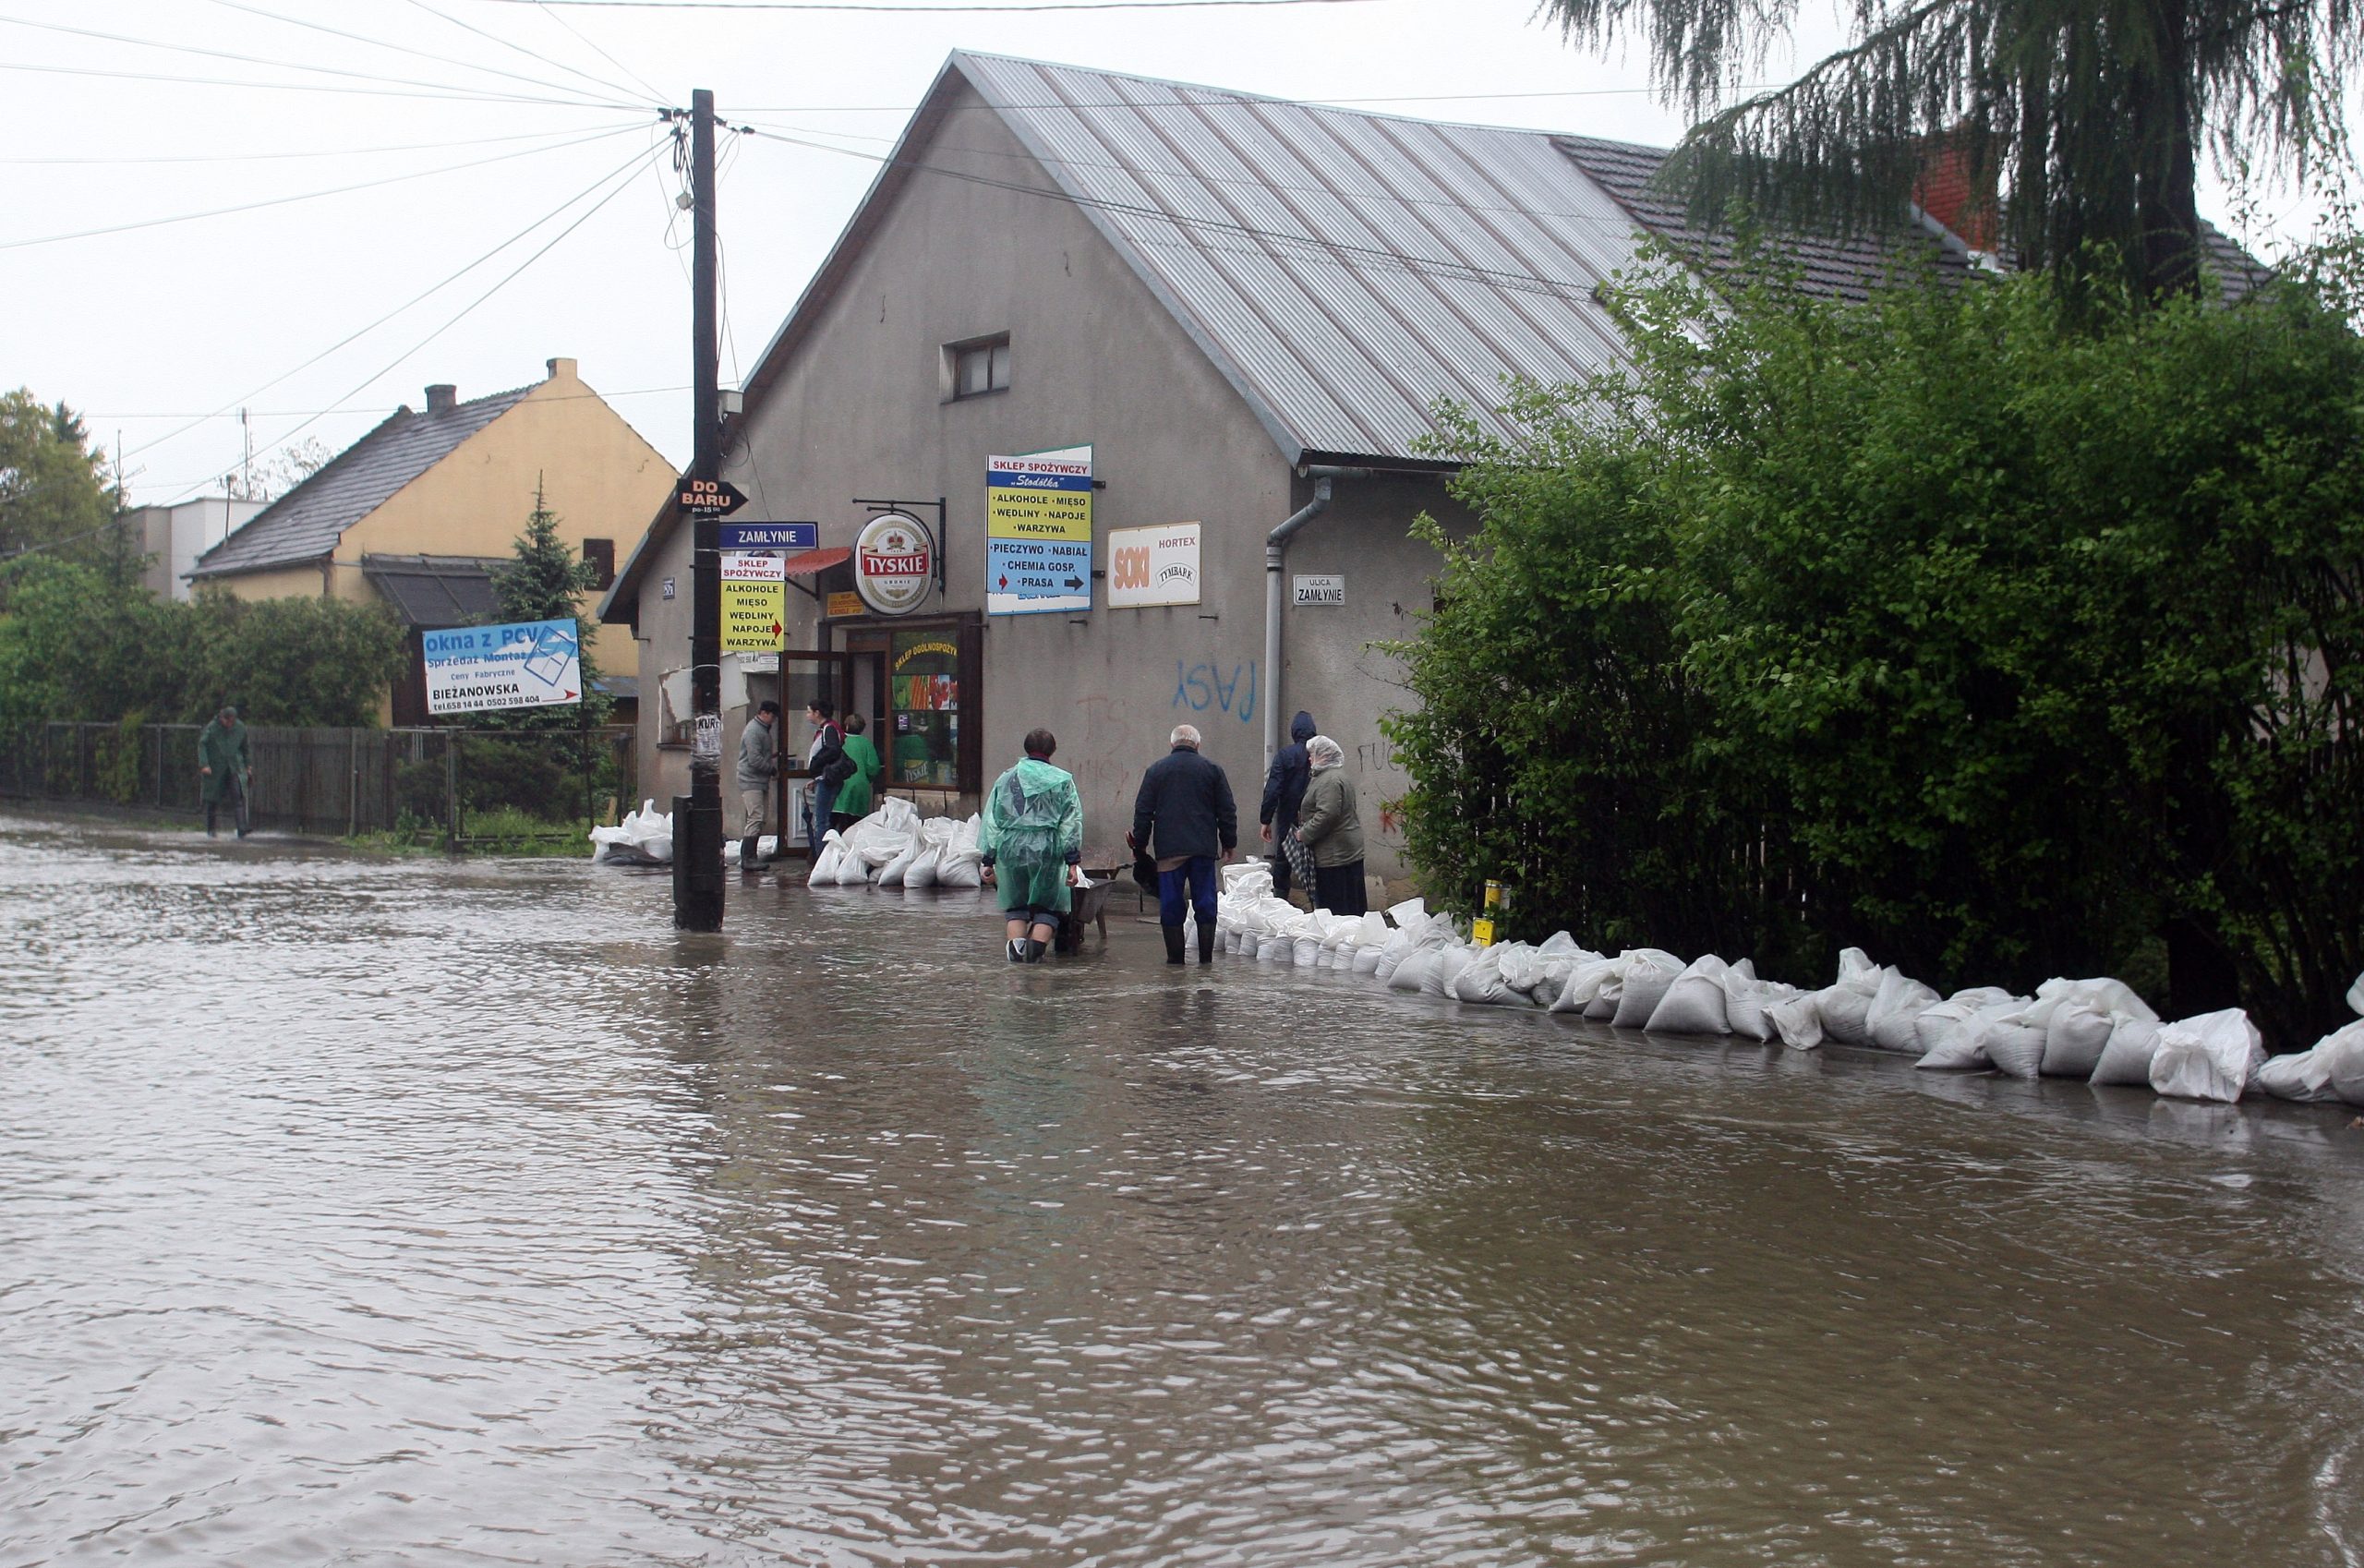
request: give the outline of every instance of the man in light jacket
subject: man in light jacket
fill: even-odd
[[[1129,845],[1154,857],[1157,871],[1161,924],[1168,964],[1184,963],[1184,926],[1187,911],[1196,910],[1200,961],[1211,963],[1214,948],[1218,862],[1230,861],[1238,842],[1235,799],[1224,769],[1200,754],[1201,737],[1197,728],[1185,724],[1171,731],[1169,754],[1146,770],[1137,798]]]
[[[737,781],[742,810],[742,822],[740,863],[743,873],[759,870],[757,855],[761,833],[766,820],[773,784],[778,770],[777,724],[780,710],[778,702],[765,700],[742,730],[737,763]]]

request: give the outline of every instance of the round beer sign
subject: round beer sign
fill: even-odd
[[[854,554],[855,584],[861,597],[872,609],[886,615],[905,615],[923,604],[934,584],[930,533],[921,522],[905,514],[890,512],[872,519],[857,537]]]

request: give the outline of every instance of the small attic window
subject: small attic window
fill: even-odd
[[[615,579],[615,547],[612,538],[585,538],[582,544],[582,559],[595,569],[594,590],[604,590],[612,585]]]
[[[1007,333],[996,337],[947,345],[945,352],[949,379],[949,395],[953,401],[1007,390],[1010,384],[1011,351]]]

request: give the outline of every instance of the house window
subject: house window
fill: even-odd
[[[1006,334],[997,338],[951,345],[946,351],[950,372],[952,399],[961,399],[1006,390],[1010,384],[1010,344]]]
[[[592,585],[594,589],[603,591],[613,584],[615,577],[615,557],[614,541],[610,538],[585,538],[582,545],[582,559],[595,568],[596,578]]]

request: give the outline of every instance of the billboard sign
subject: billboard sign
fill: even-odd
[[[986,548],[986,609],[990,615],[1087,611],[1092,608],[1092,447],[1085,444],[1031,453],[990,456],[988,467]]]
[[[575,705],[582,701],[578,626],[573,618],[433,631],[422,633],[427,705],[429,715]]]
[[[1144,608],[1200,603],[1200,523],[1191,522],[1152,527],[1113,530],[1108,535],[1108,603],[1111,608]]]

